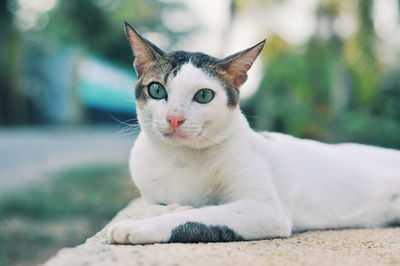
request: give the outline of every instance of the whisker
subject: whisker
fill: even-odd
[[[131,134],[135,134],[139,133],[139,132],[136,127],[131,126],[127,126],[123,128],[122,129],[115,133],[116,134],[120,136],[130,135]]]
[[[247,117],[252,118],[263,119],[264,117],[259,116],[249,115],[245,113],[242,111],[243,115]]]
[[[206,138],[211,141],[213,142],[211,143],[215,143],[216,142],[215,139],[211,138],[211,137],[204,133],[204,130],[201,135],[202,136]]]

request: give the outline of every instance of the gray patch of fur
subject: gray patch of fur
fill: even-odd
[[[173,230],[170,237],[169,242],[193,243],[204,242],[219,242],[240,241],[245,239],[228,227],[224,225],[205,225],[201,223],[195,222],[187,222],[187,223],[180,225]]]
[[[181,51],[165,52],[149,41],[141,36],[132,26],[125,22],[125,30],[128,40],[131,44],[133,53],[135,54],[134,42],[141,44],[135,44],[146,48],[147,52],[153,55],[145,57],[139,65],[135,63],[136,71],[139,77],[136,87],[136,98],[138,103],[138,107],[142,108],[147,101],[148,97],[147,93],[148,87],[152,82],[157,82],[165,86],[170,75],[176,75],[184,64],[190,62],[196,67],[203,70],[208,74],[218,79],[222,84],[226,91],[228,100],[227,105],[231,108],[235,108],[239,102],[239,89],[235,87],[226,71],[228,61],[246,53],[258,45],[252,47],[241,52],[235,54],[224,59],[219,59],[205,54]]]
[[[393,202],[400,198],[400,194],[395,194],[391,196],[390,201]]]
[[[222,68],[218,65],[221,61],[221,60],[202,53],[196,53],[181,51],[167,52],[155,62],[147,66],[137,83],[136,90],[136,97],[138,101],[145,102],[148,100],[147,93],[148,85],[152,82],[158,82],[161,84],[165,85],[170,76],[176,76],[183,65],[190,62],[196,67],[202,70],[209,75],[218,79],[226,90],[228,100],[227,105],[234,108],[239,102],[239,90],[227,81],[224,77]]]

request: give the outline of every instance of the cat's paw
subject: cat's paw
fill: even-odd
[[[190,209],[192,209],[192,207],[190,206],[182,206],[178,204],[174,203],[176,204],[162,205],[152,205],[147,208],[145,215],[146,218],[158,216],[168,213],[174,213]]]
[[[147,225],[140,220],[121,220],[110,226],[108,230],[108,236],[112,243],[125,244],[139,244],[154,243],[155,236],[155,232]]]
[[[155,228],[148,223],[146,223],[146,220],[121,220],[110,226],[108,230],[108,236],[112,243],[127,244],[143,244],[161,242],[164,240],[161,235],[159,231],[155,230]]]

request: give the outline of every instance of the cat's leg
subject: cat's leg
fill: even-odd
[[[193,207],[189,206],[182,206],[178,204],[174,203],[176,204],[162,205],[158,204],[150,205],[147,207],[145,214],[145,217],[148,218],[158,216],[169,213],[174,213],[190,209]]]
[[[156,217],[140,220],[123,220],[118,222],[111,226],[108,232],[112,242],[119,243],[143,244],[148,243],[175,242],[216,242],[242,240],[249,240],[262,239],[276,237],[288,237],[291,233],[291,223],[280,206],[279,202],[263,202],[245,199],[235,201],[227,204],[187,210],[181,212],[163,215]]]

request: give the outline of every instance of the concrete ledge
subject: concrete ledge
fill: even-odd
[[[84,244],[73,248],[67,248],[60,250],[58,254],[45,263],[46,266],[113,265],[254,265],[387,265],[400,264],[400,228],[321,231],[313,231],[295,235],[288,239],[279,239],[256,241],[202,244],[165,244],[143,245],[113,245],[108,243],[106,236],[107,225],[103,230],[87,240]],[[111,223],[119,219],[134,218],[142,218],[145,204],[141,199],[134,201],[117,215]]]

